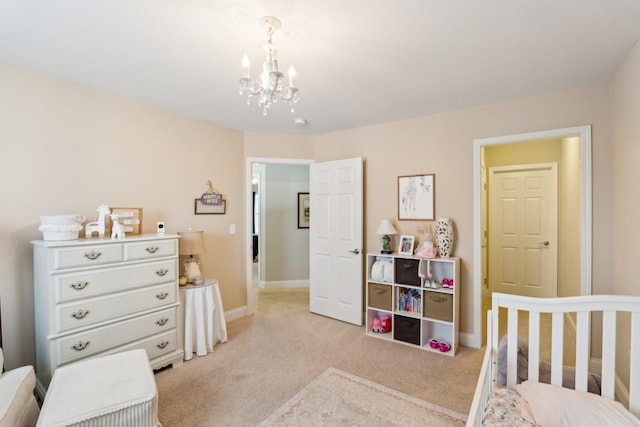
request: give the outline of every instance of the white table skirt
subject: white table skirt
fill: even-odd
[[[210,280],[201,285],[189,285],[180,287],[181,302],[184,310],[184,340],[185,360],[190,360],[195,352],[199,357],[214,351],[213,346],[219,342],[227,342],[227,332],[218,280]]]

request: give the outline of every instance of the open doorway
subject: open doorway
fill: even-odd
[[[551,147],[569,160],[559,173],[561,175],[571,167],[577,168],[575,181],[570,187],[562,190],[564,195],[572,195],[576,197],[576,213],[570,216],[558,208],[558,227],[571,223],[565,227],[575,226],[576,237],[572,240],[565,234],[562,250],[568,249],[568,253],[558,252],[558,257],[564,257],[562,271],[558,270],[558,296],[579,295],[587,295],[591,293],[591,140],[590,126],[577,127],[492,138],[487,138],[474,141],[474,276],[476,280],[474,288],[474,330],[470,345],[476,347],[481,347],[484,337],[487,303],[490,298],[489,278],[490,248],[488,224],[489,206],[487,197],[491,190],[488,186],[488,170],[486,150],[505,150],[497,155],[517,164],[540,163],[540,154]],[[514,153],[526,146],[518,159],[513,159]],[[576,240],[580,242],[578,246],[573,246]],[[565,282],[574,284],[564,286]]]
[[[258,288],[279,288],[308,286],[309,270],[309,258],[308,229],[299,229],[297,224],[298,194],[309,190],[309,165],[314,161],[302,159],[246,158],[246,208],[245,212],[246,250],[247,314],[252,314],[254,310],[254,291]]]

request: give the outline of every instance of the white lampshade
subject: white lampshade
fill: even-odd
[[[201,254],[206,252],[204,240],[203,231],[190,231],[184,232],[177,232],[180,236],[179,243],[179,255],[194,255]]]
[[[382,219],[376,232],[376,234],[381,235],[390,235],[397,234],[397,231],[390,220],[388,219]]]

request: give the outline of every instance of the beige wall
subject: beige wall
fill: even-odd
[[[617,125],[616,168],[612,167],[607,89],[580,90],[316,136],[242,133],[5,65],[0,65],[0,129],[3,220],[0,229],[0,294],[7,367],[34,362],[32,269],[30,240],[39,238],[38,219],[40,214],[77,213],[94,219],[98,203],[144,207],[145,232],[153,232],[156,220],[166,220],[168,233],[190,228],[206,230],[208,252],[202,258],[203,273],[219,278],[226,311],[241,307],[246,302],[244,207],[245,158],[257,157],[329,160],[359,156],[365,158],[365,235],[367,252],[380,250],[375,230],[381,218],[397,218],[397,177],[405,174],[436,173],[436,216],[450,216],[455,222],[457,237],[455,255],[462,257],[461,310],[461,334],[471,334],[479,325],[473,325],[473,297],[478,290],[473,273],[473,139],[592,124],[593,128],[593,201],[594,244],[593,293],[606,292],[611,278],[613,175],[615,169],[616,183],[633,195],[634,170],[629,153],[636,153],[638,127],[629,120]],[[616,256],[625,252],[626,274],[631,272],[633,243],[623,240],[636,223],[624,220],[627,205],[636,208],[637,200],[630,202],[616,190],[615,218],[626,225],[616,229]],[[617,79],[621,82],[615,111],[630,111],[630,117],[638,117],[638,67],[633,65]],[[193,215],[193,199],[204,191],[207,179],[227,198],[227,215]],[[401,233],[414,234],[419,222],[405,221],[396,224]],[[632,289],[630,273],[614,290]],[[239,233],[230,237],[228,227],[234,223]]]
[[[462,258],[461,271],[461,338],[465,339],[482,326],[473,324],[474,312],[481,308],[473,306],[474,294],[480,290],[473,275],[473,141],[477,139],[592,124],[593,155],[596,160],[593,165],[594,229],[594,259],[598,259],[598,266],[593,270],[594,294],[607,291],[610,268],[610,197],[611,173],[607,101],[607,93],[604,89],[580,90],[520,100],[494,105],[333,133],[315,137],[316,161],[359,156],[365,158],[365,235],[367,252],[380,250],[379,236],[374,233],[381,218],[393,218],[400,234],[415,234],[417,226],[427,222],[397,221],[397,176],[435,172],[436,217],[452,217],[455,224],[456,240],[454,255]]]
[[[4,349],[8,367],[34,362],[34,331],[32,253],[30,240],[42,238],[38,228],[40,214],[79,213],[94,221],[97,216],[96,208],[99,203],[144,209],[144,232],[155,232],[155,221],[164,220],[168,234],[191,228],[205,230],[207,253],[201,257],[203,274],[219,279],[225,310],[245,305],[244,243],[243,138],[242,133],[41,75],[0,64],[0,172],[2,211],[0,230],[0,291]],[[227,215],[193,215],[194,199],[206,190],[206,181],[210,179],[227,200]],[[230,237],[227,226],[237,224],[238,234]]]
[[[637,215],[640,210],[640,192],[638,188],[640,181],[640,88],[640,43],[638,43],[620,66],[612,82],[610,92],[612,124],[612,156],[615,167],[611,169],[613,180],[611,190],[613,195],[611,208],[613,220],[611,244],[613,249],[612,258],[612,274],[610,278],[613,293],[632,295],[640,295],[640,282],[638,278],[638,242],[640,242],[640,222]],[[628,338],[621,336],[629,333],[628,319],[624,320],[622,333],[619,337],[619,347],[617,363],[617,369],[625,373],[629,366],[628,351],[629,347]],[[600,244],[596,239],[595,244]]]

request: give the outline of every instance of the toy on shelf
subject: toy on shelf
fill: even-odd
[[[391,316],[387,315],[379,316],[374,317],[372,324],[372,332],[377,333],[386,333],[391,332]]]

